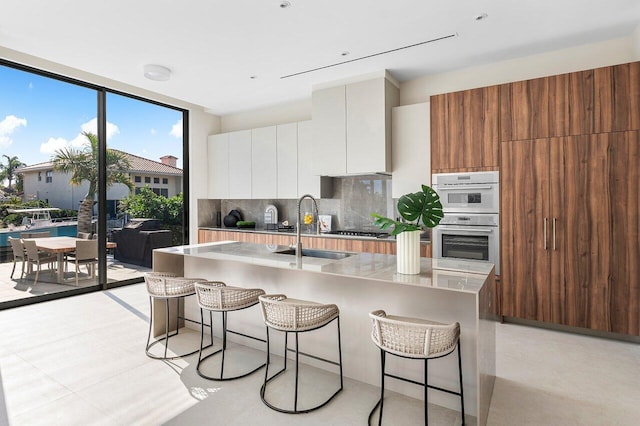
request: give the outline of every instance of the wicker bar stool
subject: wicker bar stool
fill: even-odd
[[[197,300],[200,308],[201,326],[201,331],[200,348],[197,366],[197,373],[202,377],[210,380],[221,381],[233,380],[247,376],[265,366],[264,363],[245,373],[231,377],[224,377],[224,369],[225,353],[227,345],[227,333],[232,333],[263,342],[266,340],[227,329],[227,313],[230,311],[236,311],[248,308],[258,304],[258,297],[266,293],[261,289],[249,289],[226,286],[225,283],[219,281],[195,282],[195,288]],[[204,320],[204,311],[209,310],[210,338],[213,342],[212,312],[218,312],[222,313],[222,323],[223,327],[222,342],[222,348],[202,358],[205,325]],[[207,375],[200,371],[201,364],[207,359],[219,353],[222,352],[220,373],[219,377],[212,377]]]
[[[335,304],[321,304],[313,302],[287,298],[284,294],[266,295],[259,297],[267,332],[267,357],[264,383],[261,388],[260,395],[263,402],[272,409],[280,412],[292,414],[306,413],[321,408],[334,398],[343,388],[343,378],[339,310]],[[325,401],[313,407],[304,409],[298,409],[298,388],[299,358],[300,354],[338,366],[340,373],[340,388]],[[287,370],[287,342],[289,333],[295,333],[295,390],[293,411],[276,406],[266,401],[265,394],[268,383]],[[299,333],[315,330],[325,326],[337,319],[338,342],[339,362],[326,359],[307,354],[299,351],[298,338]],[[284,367],[272,377],[268,377],[268,370],[270,362],[270,343],[269,328],[285,332]]]
[[[384,405],[384,385],[386,376],[407,382],[424,386],[424,405],[425,425],[428,425],[428,405],[427,390],[430,388],[451,394],[459,396],[461,401],[462,426],[465,422],[460,340],[460,330],[459,323],[446,324],[420,319],[388,315],[382,310],[375,310],[368,315],[372,320],[372,340],[381,350],[381,397],[369,414],[369,424],[374,413],[379,405],[380,411],[378,424],[381,425]],[[455,350],[457,345],[460,393],[428,384],[428,360],[446,356]],[[387,353],[403,358],[418,359],[424,359],[424,383],[393,375],[385,372],[385,358]]]
[[[180,306],[179,299],[196,294],[194,284],[199,281],[205,281],[202,279],[179,277],[176,274],[163,272],[149,272],[144,275],[145,282],[149,296],[151,318],[149,322],[149,329],[147,342],[145,351],[146,355],[153,359],[170,360],[190,355],[199,352],[197,348],[190,352],[170,357],[167,356],[169,344],[169,338],[179,334],[180,319],[191,321],[186,318],[180,316]],[[154,314],[153,299],[165,300],[165,336],[151,343],[152,319]],[[169,322],[170,310],[170,300],[177,300],[176,330],[173,334],[169,332],[170,326]],[[164,355],[160,356],[155,355],[150,352],[151,347],[163,341],[165,342]],[[212,343],[206,347],[211,347]]]

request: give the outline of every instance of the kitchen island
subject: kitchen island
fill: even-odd
[[[417,275],[396,274],[396,257],[392,255],[364,253],[356,253],[341,259],[305,257],[298,264],[294,255],[277,253],[289,247],[283,246],[244,243],[228,241],[154,250],[153,271],[174,272],[186,276],[225,281],[229,285],[263,289],[268,293],[281,293],[293,298],[311,300],[322,303],[335,303],[340,308],[344,375],[379,387],[379,351],[370,339],[371,325],[368,313],[376,309],[384,309],[390,314],[426,318],[445,323],[460,322],[465,406],[468,414],[477,416],[480,426],[486,423],[495,377],[495,283],[493,265],[482,262],[421,258],[421,273]],[[335,329],[330,326],[300,337],[304,352],[327,358],[335,358]],[[455,355],[436,360],[430,369],[429,384],[457,390],[457,361]],[[265,329],[259,309],[249,309],[230,316],[231,327],[240,332],[264,338]],[[423,363],[389,357],[387,363],[390,371],[419,380],[423,373]],[[416,398],[422,398],[422,388],[393,380],[387,380],[387,388]],[[429,401],[459,411],[459,398],[439,392],[430,392]],[[195,298],[188,298],[184,305],[187,317],[196,319],[200,316]],[[237,336],[236,341],[262,349],[259,344]],[[154,329],[165,321],[162,315],[154,323]],[[303,360],[309,364],[326,368],[312,360]]]

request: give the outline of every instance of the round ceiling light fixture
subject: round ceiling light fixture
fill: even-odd
[[[165,81],[169,80],[172,71],[168,68],[160,65],[148,64],[144,66],[144,76],[148,79],[155,81]]]
[[[483,13],[476,15],[474,18],[475,21],[480,21],[484,20],[488,18],[488,14],[486,13]]]

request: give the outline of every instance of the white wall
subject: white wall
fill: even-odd
[[[445,73],[425,76],[402,83],[400,87],[400,105],[406,105],[428,101],[431,95],[536,78],[640,60],[639,44],[635,43],[632,36],[607,41],[559,50],[457,70]]]
[[[639,23],[635,30],[631,37],[632,37],[633,49],[633,53],[635,60],[640,60],[640,25]]]
[[[206,184],[207,166],[206,162],[207,154],[207,148],[206,143],[208,134],[220,133],[220,118],[204,111],[202,107],[176,99],[90,73],[84,72],[73,68],[19,52],[0,46],[0,57],[7,60],[83,81],[97,85],[131,94],[189,110],[189,125],[190,133],[188,142],[189,146],[190,166],[189,172],[191,185],[189,206],[190,212],[190,227],[189,234],[192,242],[197,242],[197,198],[206,198],[207,191]]]
[[[267,108],[240,113],[228,115],[221,117],[221,132],[226,132],[256,128],[307,120],[311,120],[311,88],[309,88],[309,99],[294,101],[290,103],[277,105]]]

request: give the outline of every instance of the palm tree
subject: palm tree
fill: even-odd
[[[7,164],[0,164],[0,181],[7,180],[8,182],[8,187],[11,188],[13,180],[17,177],[15,173],[16,169],[20,167],[26,165],[20,161],[16,155],[12,157],[2,154],[7,160]]]
[[[98,139],[96,135],[90,132],[81,133],[88,139],[88,143],[81,149],[67,148],[57,151],[52,159],[55,170],[71,174],[71,185],[79,185],[84,181],[89,181],[88,191],[80,206],[78,213],[78,232],[92,232],[91,225],[91,220],[93,213],[93,206],[98,186]],[[107,148],[106,156],[107,172],[107,187],[117,183],[125,184],[132,191],[134,187],[127,173],[131,165],[124,153]]]

